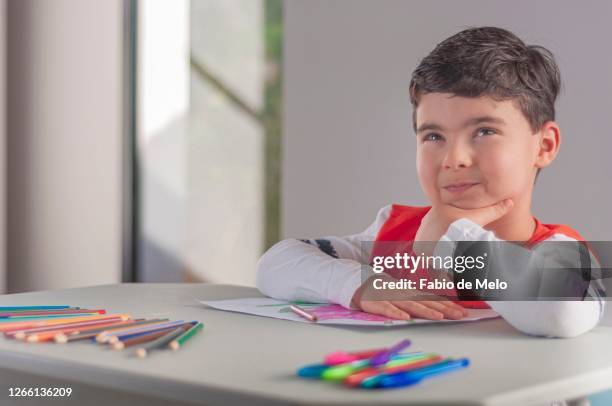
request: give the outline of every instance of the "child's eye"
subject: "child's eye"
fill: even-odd
[[[439,141],[443,139],[443,138],[440,134],[434,133],[429,133],[424,136],[422,140],[425,141]]]
[[[483,136],[488,136],[496,134],[497,132],[496,130],[489,128],[479,128],[477,131],[476,135],[480,137]]]

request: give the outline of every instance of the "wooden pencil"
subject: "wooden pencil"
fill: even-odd
[[[79,309],[79,307],[73,307],[66,305],[43,305],[39,306],[4,306],[0,307],[0,311],[27,311],[31,310],[50,309],[65,309],[70,308],[75,309]]]
[[[95,320],[72,323],[68,323],[49,326],[31,328],[19,330],[8,331],[4,333],[7,338],[23,339],[29,334],[54,330],[74,328],[81,327],[85,328],[91,326],[96,326],[110,323],[115,322],[119,322],[123,320],[123,318],[119,317],[112,318],[103,320]]]
[[[154,324],[162,322],[168,319],[154,319],[150,320],[143,320],[128,324],[97,328],[92,330],[74,334],[66,334],[60,333],[56,334],[55,341],[58,343],[65,343],[78,340],[92,338],[96,338],[100,333],[105,332],[110,332],[116,330],[120,330],[126,328],[132,328],[136,326]]]
[[[168,333],[168,330],[174,329],[171,327],[166,330],[159,331],[150,333],[144,333],[138,336],[131,338],[119,341],[112,344],[115,350],[120,350],[139,344],[147,342],[162,336]],[[187,329],[193,325],[190,323],[185,323],[182,327],[185,329]]]
[[[167,332],[175,329],[181,325],[179,324],[171,324],[164,327],[160,327],[131,333],[128,332],[124,334],[111,337],[107,343],[113,345],[123,340],[127,340],[133,338],[138,337],[156,332],[163,332],[167,333]]]
[[[78,314],[88,313],[97,314],[104,314],[107,312],[102,309],[80,309],[76,310],[70,309],[63,309],[61,310],[55,310],[43,311],[39,310],[35,311],[5,312],[0,312],[0,318],[11,318],[29,316],[44,316],[55,315]]]
[[[39,321],[52,320],[64,319],[68,320],[73,319],[79,317],[98,316],[98,313],[85,313],[73,314],[67,313],[69,314],[38,315],[18,316],[4,317],[0,319],[0,325],[4,325],[12,323],[21,322]]]
[[[296,305],[289,305],[290,309],[295,313],[300,316],[310,321],[315,322],[318,320],[318,317],[313,313],[307,311],[300,307]]]
[[[161,330],[170,327],[177,327],[183,324],[185,322],[179,319],[179,321],[159,323],[154,324],[147,326],[129,327],[125,329],[119,329],[115,331],[109,332],[103,332],[96,336],[96,340],[100,343],[104,343],[108,342],[112,344],[118,341],[121,337],[139,334],[142,333]]]
[[[50,326],[58,324],[92,320],[101,320],[120,316],[126,319],[129,319],[129,315],[125,314],[112,314],[110,315],[101,315],[78,317],[63,318],[43,320],[24,321],[0,323],[0,331],[22,330],[28,328]]]
[[[147,356],[149,352],[153,351],[153,350],[165,348],[169,343],[177,337],[181,335],[188,327],[182,326],[170,331],[166,334],[152,341],[148,342],[143,345],[139,346],[134,352],[138,357],[143,358]]]
[[[35,332],[27,333],[23,339],[29,342],[38,342],[53,341],[57,335],[76,335],[91,330],[101,331],[103,329],[108,329],[117,326],[133,325],[136,321],[132,320],[123,321],[120,319],[100,323],[98,323],[88,326],[73,327],[69,328],[64,327],[57,329],[51,329],[47,331]]]
[[[194,325],[182,334],[170,342],[169,345],[170,348],[175,351],[179,349],[188,340],[204,327],[203,323],[199,322]]]

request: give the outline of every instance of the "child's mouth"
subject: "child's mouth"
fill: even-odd
[[[477,185],[479,184],[477,183],[455,183],[457,184],[453,184],[445,186],[442,188],[449,192],[453,194],[459,194],[464,192],[468,190]]]

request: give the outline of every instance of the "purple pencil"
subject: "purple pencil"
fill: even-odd
[[[131,335],[144,332],[150,332],[160,330],[166,328],[183,324],[186,321],[180,320],[179,321],[163,323],[155,324],[143,327],[137,327],[133,329],[128,329],[117,331],[105,332],[101,333],[96,337],[96,341],[103,343],[108,342],[112,344],[118,341],[119,337]]]

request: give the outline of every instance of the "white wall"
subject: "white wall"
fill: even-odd
[[[612,11],[612,2],[590,1],[575,3],[550,0],[513,2],[464,0],[460,1],[336,0],[287,0],[285,6],[284,136],[283,165],[283,234],[295,237],[353,233],[363,230],[374,218],[379,207],[392,202],[414,205],[428,204],[418,183],[415,166],[415,147],[408,90],[411,73],[418,63],[437,43],[468,26],[495,25],[511,29],[527,42],[545,45],[557,56],[565,86],[556,109],[563,134],[561,153],[554,164],[540,174],[534,197],[534,214],[544,222],[569,224],[578,229],[586,238],[608,240],[612,235],[612,216],[608,213],[612,194],[609,187],[612,162],[607,156],[612,149],[612,142],[605,118],[612,103],[612,53],[608,52],[612,28],[608,21]]]
[[[121,0],[9,0],[8,5],[8,152],[8,247],[9,291],[16,291],[70,287],[121,281],[121,176],[122,97],[121,68],[123,16]]]

